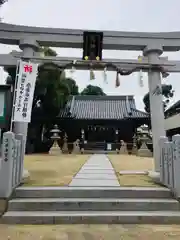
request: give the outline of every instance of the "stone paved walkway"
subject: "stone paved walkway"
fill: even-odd
[[[91,156],[76,175],[74,177],[69,185],[72,186],[80,186],[78,187],[85,186],[107,186],[111,187],[110,186],[114,187],[119,186],[119,183],[114,170],[111,163],[106,155],[102,154],[96,154],[92,156]]]

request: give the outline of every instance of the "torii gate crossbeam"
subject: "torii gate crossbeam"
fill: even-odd
[[[76,61],[75,68],[78,70],[88,70],[90,65],[93,63],[93,68],[96,70],[103,70],[106,65],[108,71],[113,71],[115,70],[114,66],[115,66],[124,70],[130,70],[134,68],[135,70],[132,72],[138,72],[142,68],[144,72],[148,72],[151,68],[152,66],[156,66],[163,67],[165,71],[166,72],[170,73],[171,72],[180,72],[180,61],[168,61],[167,57],[160,57],[158,61],[156,63],[150,64],[147,57],[143,57],[141,63],[139,60],[133,59],[104,59],[101,61],[87,61],[83,60],[80,58],[58,57],[47,57],[33,56],[31,59],[34,62],[41,64],[45,63],[49,63],[51,62],[56,64],[61,68],[70,69],[73,62]],[[18,60],[22,58],[23,56],[22,52],[13,52],[10,54],[0,54],[0,66],[8,67],[15,66],[16,66]],[[25,58],[30,59],[29,55]],[[108,65],[108,63],[112,63],[112,65]]]
[[[30,39],[38,42],[41,46],[46,46],[66,48],[82,48],[83,44],[83,34],[84,30],[72,29],[47,28],[43,27],[32,27],[20,25],[16,25],[4,23],[0,23],[0,43],[8,44],[13,45],[18,45],[21,39]],[[141,51],[148,45],[158,45],[163,47],[163,51],[176,51],[180,50],[180,32],[164,32],[160,33],[150,32],[130,32],[108,31],[103,31],[103,49],[118,50],[136,50]]]

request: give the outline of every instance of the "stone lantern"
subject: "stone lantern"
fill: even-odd
[[[57,155],[61,154],[61,149],[59,148],[58,141],[61,139],[60,134],[61,131],[59,130],[58,125],[54,125],[54,128],[50,131],[52,135],[51,138],[52,141],[53,139],[53,144],[49,152],[49,153],[53,155]]]
[[[152,152],[148,149],[147,144],[149,140],[148,134],[149,135],[148,127],[145,125],[141,126],[139,129],[138,127],[139,139],[142,143],[142,144],[139,150],[138,151],[138,156],[145,157],[152,157]]]

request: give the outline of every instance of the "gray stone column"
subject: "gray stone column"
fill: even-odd
[[[161,75],[160,71],[156,70],[150,70],[148,73],[148,81],[150,98],[150,102],[151,120],[152,129],[153,141],[153,146],[154,152],[153,150],[155,172],[159,172],[160,170],[160,154],[159,141],[160,137],[164,136],[166,135],[165,131],[164,120],[164,113],[162,97],[161,90]],[[157,62],[160,55],[162,54],[163,50],[161,46],[155,46],[157,45],[153,46],[147,46],[144,50],[144,55],[148,57],[149,63],[152,64]]]
[[[22,59],[27,61],[30,60],[31,57],[34,56],[35,51],[38,51],[39,46],[37,42],[31,39],[24,39],[20,41],[19,46],[22,51],[23,51],[23,55]],[[25,152],[26,140],[27,139],[28,123],[20,122],[14,122],[13,132],[16,134],[22,134],[23,136],[23,150],[21,151]]]

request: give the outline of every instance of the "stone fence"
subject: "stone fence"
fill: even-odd
[[[175,197],[180,198],[180,135],[175,135],[172,137],[172,141],[169,141],[167,137],[161,137],[159,141],[160,149],[160,181],[163,185],[167,187],[174,193]]]
[[[2,148],[1,150],[0,171],[0,199],[6,198],[10,197],[13,191],[20,183],[22,178],[23,170],[23,162],[24,158],[23,149],[23,136],[19,134],[17,135],[11,132],[7,132],[3,134]]]

